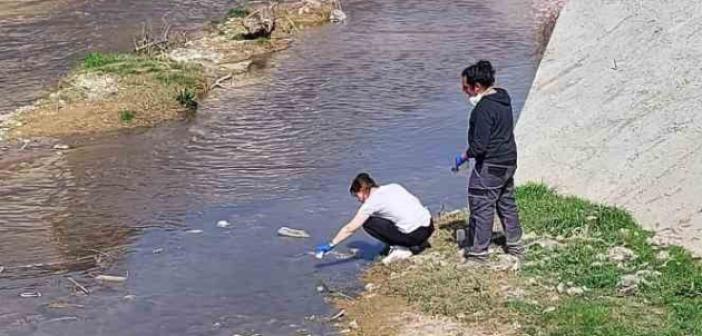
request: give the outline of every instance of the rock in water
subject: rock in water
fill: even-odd
[[[330,21],[334,23],[338,23],[343,22],[346,20],[347,16],[342,10],[338,9],[335,9],[331,12],[330,17]]]
[[[251,15],[250,15],[243,20],[243,24],[248,33],[244,34],[246,39],[269,38],[275,29],[276,23],[275,18],[270,9],[267,9],[258,11]]]
[[[63,144],[57,144],[53,146],[54,151],[55,150],[66,150],[70,149],[70,146]]]
[[[298,229],[294,229],[286,227],[282,227],[276,232],[281,236],[295,238],[310,238],[310,236],[306,231]]]

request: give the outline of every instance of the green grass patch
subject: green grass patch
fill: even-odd
[[[124,123],[130,123],[135,118],[135,114],[133,111],[127,110],[121,110],[120,113],[120,120]]]
[[[120,78],[125,85],[136,85],[145,86],[145,90],[159,85],[166,89],[165,92],[173,92],[173,99],[191,112],[196,110],[197,106],[196,98],[204,94],[206,87],[206,78],[203,69],[200,65],[179,63],[168,59],[163,56],[148,56],[129,54],[116,54],[91,53],[80,63],[79,71],[109,74]],[[122,113],[120,117],[124,122],[129,122],[134,118]]]
[[[600,205],[574,197],[563,197],[543,185],[529,184],[519,188],[517,194],[522,222],[526,231],[540,235],[562,236],[566,242],[562,249],[550,250],[532,248],[528,254],[523,276],[538,276],[551,280],[552,284],[562,282],[570,282],[578,286],[585,286],[591,290],[582,296],[565,297],[553,313],[534,319],[532,315],[527,319],[536,330],[549,330],[543,335],[702,335],[702,266],[686,251],[680,248],[673,248],[668,251],[670,259],[656,259],[657,249],[646,241],[653,234],[641,228],[629,213],[621,209]],[[633,295],[620,294],[618,284],[622,276],[642,271],[660,272],[660,276],[648,277]],[[627,247],[637,255],[635,259],[616,263],[606,257],[609,250],[617,246]]]
[[[94,69],[102,67],[111,64],[117,63],[121,61],[125,55],[105,53],[94,52],[87,55],[83,60],[81,64],[82,68],[87,69]]]
[[[111,74],[124,76],[128,75],[152,73],[157,73],[169,70],[176,66],[174,62],[172,62],[154,57],[134,55],[132,54],[113,54],[91,53],[84,60],[81,64],[81,69],[83,70]]]

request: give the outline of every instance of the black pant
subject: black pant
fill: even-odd
[[[428,226],[418,228],[410,233],[402,233],[393,222],[384,218],[371,216],[363,225],[363,227],[366,232],[373,237],[388,245],[395,246],[401,246],[409,248],[421,246],[427,242],[434,230],[433,222]]]

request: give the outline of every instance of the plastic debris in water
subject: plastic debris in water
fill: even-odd
[[[20,297],[25,298],[37,298],[42,296],[41,293],[37,292],[26,292],[20,294]]]
[[[221,220],[216,223],[217,227],[222,228],[226,228],[230,226],[231,225],[228,221],[224,220]]]
[[[126,281],[126,277],[119,276],[105,275],[97,275],[95,279],[100,281],[115,282],[124,282]]]
[[[287,237],[296,238],[310,238],[310,236],[306,231],[298,229],[294,229],[286,227],[282,227],[277,231],[278,235]]]
[[[186,231],[188,233],[195,234],[199,234],[203,232],[202,230],[197,229],[194,229]]]

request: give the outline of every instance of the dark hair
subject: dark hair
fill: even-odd
[[[495,80],[495,70],[490,62],[486,60],[481,60],[476,63],[465,68],[462,73],[462,77],[466,79],[466,81],[469,85],[473,86],[477,83],[481,85],[486,88],[490,87],[494,84]]]
[[[349,190],[353,194],[354,194],[360,191],[367,191],[373,188],[378,186],[374,180],[366,173],[360,173],[353,180]]]

